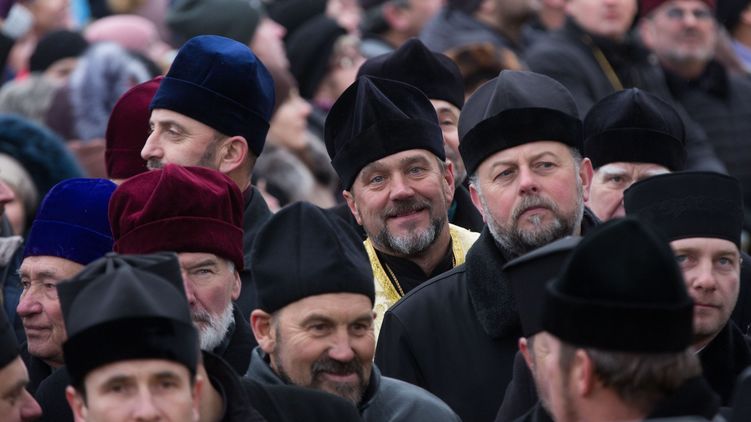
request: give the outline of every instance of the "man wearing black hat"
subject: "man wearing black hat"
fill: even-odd
[[[630,88],[607,96],[595,104],[584,119],[584,155],[592,161],[594,172],[590,195],[585,205],[602,221],[625,216],[623,205],[623,191],[636,182],[651,176],[683,170],[685,162],[685,139],[683,122],[672,106],[653,95],[637,88]]]
[[[460,151],[470,177],[470,192],[474,203],[482,211],[487,227],[467,255],[466,264],[431,280],[404,298],[386,313],[375,359],[385,374],[423,386],[448,403],[464,420],[483,421],[493,420],[500,404],[502,392],[511,378],[512,364],[520,334],[519,318],[513,293],[501,269],[506,262],[562,237],[581,234],[597,222],[584,208],[592,173],[590,161],[580,155],[581,123],[572,95],[560,84],[545,76],[528,72],[503,71],[499,76],[484,85],[467,101],[459,121]]]
[[[247,258],[256,232],[269,217],[270,212],[260,193],[251,184],[250,178],[256,158],[261,154],[264,144],[274,103],[274,87],[272,78],[264,65],[247,46],[231,39],[213,35],[194,37],[183,45],[153,98],[150,106],[152,131],[140,154],[151,170],[170,163],[188,166],[200,166],[217,170],[231,178],[243,193],[245,207],[243,245],[246,267],[251,263]],[[243,288],[241,297],[236,300],[246,317],[253,308],[253,292],[249,271],[241,273]]]
[[[458,66],[449,58],[443,54],[430,51],[420,40],[413,37],[392,53],[386,54],[368,59],[359,69],[358,76],[368,75],[395,80],[409,84],[421,90],[430,100],[436,111],[442,131],[446,156],[453,164],[455,192],[449,211],[449,222],[472,231],[481,232],[483,224],[482,217],[472,203],[468,190],[463,186],[467,173],[459,152],[458,122],[461,110],[464,104],[464,82]]]
[[[699,357],[705,378],[714,391],[721,397],[723,407],[729,405],[737,376],[751,363],[751,342],[730,318],[739,297],[741,260],[740,243],[743,214],[741,188],[737,179],[715,173],[689,172],[657,176],[635,184],[625,192],[624,198],[627,215],[634,216],[662,229],[667,236],[682,271],[689,294],[694,301],[694,325],[692,347]]]
[[[550,409],[555,421],[563,422],[612,421],[692,417],[698,420],[712,420],[719,410],[719,401],[701,376],[701,367],[690,346],[692,338],[692,302],[686,291],[680,271],[665,240],[651,229],[632,219],[621,219],[603,224],[580,242],[558,278],[547,286],[543,301],[542,328],[549,333],[549,358],[538,368],[549,389]]]
[[[259,307],[251,314],[251,323],[259,345],[253,352],[248,377],[267,385],[295,385],[326,391],[346,399],[356,405],[365,421],[411,421],[415,420],[452,421],[460,420],[447,405],[428,392],[408,383],[382,376],[373,362],[375,343],[373,306],[375,293],[370,266],[365,252],[357,239],[337,222],[338,218],[310,204],[296,203],[279,211],[259,233],[259,241],[253,249],[253,275],[258,287]]]
[[[454,193],[453,166],[446,162],[442,134],[434,107],[418,88],[399,82],[365,75],[361,77],[337,100],[326,122],[326,145],[334,167],[340,177],[349,209],[368,236],[364,244],[372,266],[376,287],[376,334],[380,328],[380,321],[385,311],[405,294],[426,280],[461,264],[467,251],[478,235],[448,223],[448,209]]]
[[[65,394],[77,421],[167,420],[178,421],[198,421],[199,396],[204,380],[196,373],[199,357],[198,334],[193,324],[180,279],[173,277],[167,279],[129,265],[124,265],[103,271],[99,267],[101,261],[58,288],[63,315],[69,336],[64,345],[66,356],[66,368],[72,381]]]
[[[3,420],[9,422],[20,422],[33,421],[41,415],[41,408],[25,387],[30,381],[26,366],[21,358],[13,329],[4,312],[0,312],[0,414],[3,415]]]
[[[522,331],[519,341],[519,352],[514,359],[513,377],[506,390],[502,404],[496,417],[497,422],[511,421],[522,415],[521,421],[551,421],[546,411],[549,407],[550,400],[549,391],[541,372],[537,369],[549,356],[548,350],[549,334],[542,329],[542,300],[547,283],[558,275],[566,260],[581,239],[580,237],[565,237],[542,247],[509,262],[502,270],[510,282],[518,306]],[[535,406],[539,396],[541,405]]]

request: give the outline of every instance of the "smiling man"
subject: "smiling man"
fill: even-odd
[[[375,343],[373,307],[375,296],[372,274],[365,252],[350,228],[341,228],[337,217],[310,204],[298,203],[280,210],[259,233],[259,242],[252,252],[254,264],[252,271],[258,286],[259,306],[251,315],[252,328],[259,344],[253,353],[247,377],[268,385],[288,384],[326,391],[346,399],[357,406],[364,421],[380,422],[425,420],[436,421],[459,421],[458,417],[445,404],[428,392],[411,384],[382,376],[373,362]]]
[[[410,85],[400,82],[362,75],[335,103],[326,121],[325,138],[329,155],[344,187],[344,196],[351,212],[368,236],[365,243],[376,283],[376,322],[375,333],[379,332],[381,319],[386,310],[407,293],[428,279],[463,263],[466,252],[478,235],[448,222],[448,210],[454,194],[454,176],[452,163],[446,161],[442,132],[434,107],[422,92]]]
[[[742,371],[751,364],[751,347],[748,339],[730,318],[739,296],[741,265],[740,243],[743,217],[741,188],[737,179],[715,173],[689,172],[657,176],[635,184],[624,193],[626,213],[651,223],[665,232],[682,271],[688,292],[694,302],[692,345],[701,362],[705,379],[722,400],[724,406],[730,406],[735,381]]]
[[[239,273],[243,268],[242,194],[232,180],[216,171],[199,167],[182,167],[170,164],[161,169],[137,175],[125,181],[115,192],[110,203],[110,217],[116,252],[127,254],[144,254],[162,251],[177,251],[193,320],[200,333],[201,349],[213,352],[223,358],[239,373],[244,373],[248,366],[253,340],[247,322],[233,300],[239,296],[241,288]]]
[[[386,313],[376,355],[376,361],[386,374],[424,387],[448,403],[465,421],[492,421],[501,403],[502,394],[511,377],[512,366],[521,330],[514,296],[502,268],[510,260],[565,236],[580,234],[596,224],[596,220],[585,208],[592,172],[590,160],[581,157],[582,126],[574,100],[566,88],[549,77],[529,72],[502,71],[500,75],[478,89],[466,103],[459,122],[460,150],[470,178],[470,194],[475,205],[482,213],[487,226],[468,254],[466,264],[435,278],[406,296]]]

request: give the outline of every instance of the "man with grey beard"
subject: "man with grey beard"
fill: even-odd
[[[367,235],[364,243],[375,279],[376,297],[374,308],[376,314],[375,333],[379,332],[381,320],[386,310],[407,293],[428,279],[450,270],[464,262],[466,252],[479,235],[448,223],[448,210],[454,195],[454,167],[445,157],[442,132],[434,107],[421,91],[405,83],[363,75],[344,92],[331,109],[325,128],[325,141],[333,166],[339,175],[344,189],[343,195],[350,210]]]
[[[385,375],[410,382],[427,389],[449,404],[464,421],[493,421],[501,403],[503,392],[511,378],[513,361],[521,331],[516,303],[507,279],[500,269],[512,259],[567,235],[580,235],[598,222],[584,207],[592,176],[590,160],[581,157],[582,125],[574,100],[566,88],[548,77],[530,72],[503,71],[499,76],[480,87],[466,103],[459,121],[460,151],[470,178],[470,193],[474,203],[481,211],[487,226],[467,255],[466,263],[447,273],[430,280],[406,296],[385,314],[375,360]]]
[[[168,163],[163,168],[140,174],[125,181],[114,193],[110,202],[109,217],[115,242],[114,251],[125,254],[147,254],[162,251],[177,251],[193,322],[199,331],[201,349],[212,352],[221,357],[240,374],[245,373],[249,364],[251,350],[255,343],[247,321],[233,301],[239,296],[241,288],[239,272],[243,269],[243,197],[237,185],[228,177],[214,170],[200,167],[183,167]]]

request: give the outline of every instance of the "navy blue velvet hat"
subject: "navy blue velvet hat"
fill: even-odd
[[[44,198],[40,206],[27,238],[23,257],[34,256],[55,256],[85,265],[112,251],[113,241],[108,220],[108,205],[110,197],[117,185],[106,179],[74,178],[62,181],[53,187]]]
[[[151,102],[150,109],[167,109],[182,114],[207,125],[227,136],[242,136],[247,140],[250,150],[258,156],[262,151],[274,105],[274,85],[272,77],[264,65],[246,45],[225,37],[213,35],[204,35],[191,38],[181,47],[171,67]]]

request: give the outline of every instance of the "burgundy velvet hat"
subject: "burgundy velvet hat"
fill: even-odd
[[[234,262],[237,270],[243,270],[242,228],[244,202],[241,192],[235,183],[226,176],[214,170],[198,167],[183,167],[169,163],[162,169],[149,171],[126,180],[113,194],[109,206],[110,221],[115,242],[114,251],[123,254],[144,254],[162,251],[211,253]]]
[[[150,129],[149,123],[151,111],[149,105],[163,78],[160,76],[149,81],[136,85],[122,95],[115,105],[109,119],[106,134],[106,144],[105,157],[107,174],[110,179],[125,179],[147,171],[146,162],[141,156],[141,151],[149,135]]]

